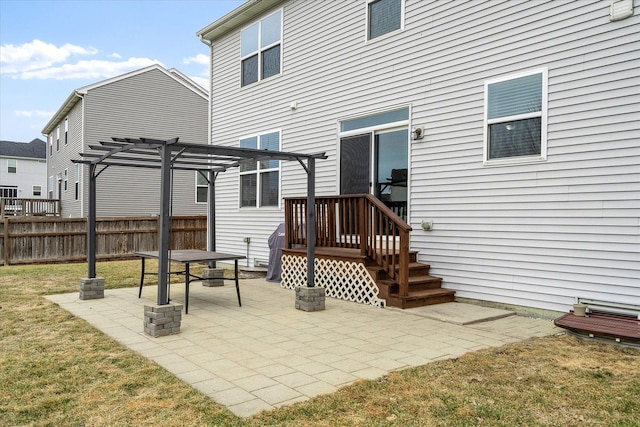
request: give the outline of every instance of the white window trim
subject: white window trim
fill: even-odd
[[[251,24],[247,25],[240,30],[240,50],[242,45],[242,31],[256,24],[257,23],[259,28],[258,31],[258,47],[257,51],[258,59],[258,81],[244,85],[242,83],[242,64],[244,60],[256,54],[255,51],[251,53],[240,57],[239,65],[240,71],[240,87],[243,88],[252,86],[256,84],[260,84],[263,80],[268,80],[272,78],[283,74],[283,59],[284,55],[283,51],[284,39],[283,35],[284,29],[283,20],[284,22],[284,11],[282,7],[281,9],[276,10],[269,14],[263,16],[259,19],[252,22]],[[264,47],[261,47],[261,23],[262,21],[280,11],[280,38],[278,42],[274,42]],[[279,44],[280,46],[280,65],[279,67],[280,71],[278,74],[271,76],[266,79],[262,78],[262,54],[261,53]]]
[[[260,161],[256,161],[256,170],[241,172],[239,168],[238,170],[238,207],[243,210],[282,210],[282,161],[280,160],[277,168],[259,169],[259,165]],[[261,191],[260,180],[260,174],[264,172],[271,172],[273,171],[278,171],[278,202],[277,206],[260,206]],[[256,206],[242,206],[241,193],[241,186],[240,175],[257,174],[258,178],[256,186]],[[247,135],[238,138],[238,147],[241,140],[255,137],[259,140],[260,136],[272,133],[278,133],[279,143],[279,151],[282,150],[282,129],[274,129]]]
[[[65,168],[63,174],[63,190],[64,192],[68,191],[68,168]]]
[[[69,128],[68,123],[68,118],[69,117],[65,118],[64,127],[64,134],[65,138],[64,143],[65,146],[68,145],[68,132]]]
[[[32,185],[32,196],[35,197],[42,197],[42,186],[40,185]],[[36,195],[35,192],[36,187],[39,188],[39,195]]]
[[[18,168],[18,160],[16,159],[7,159],[7,173],[10,174],[17,174]],[[14,168],[15,170],[14,172],[10,172],[9,169],[10,168]],[[13,163],[13,167],[12,165]]]
[[[56,130],[56,151],[59,151],[60,147],[60,126],[58,126]]]
[[[547,160],[547,132],[548,110],[548,67],[537,69],[509,75],[485,81],[484,88],[483,149],[483,166],[494,166],[541,162]],[[501,82],[535,74],[542,74],[542,84],[541,111],[537,112],[503,117],[496,119],[488,119],[488,89],[490,84]],[[502,122],[525,119],[535,117],[541,117],[541,150],[540,155],[530,156],[523,156],[494,159],[488,159],[488,150],[489,136],[488,129],[489,125]]]
[[[199,185],[198,182],[198,177],[201,173],[199,171],[195,171],[195,187],[194,202],[199,205],[206,205],[208,202],[208,183],[205,185]],[[207,188],[207,201],[202,202],[198,201],[198,189],[202,187]],[[207,179],[208,181],[208,176]]]
[[[397,34],[403,32],[405,28],[405,0],[400,0],[401,4],[401,17],[400,28],[380,36],[370,39],[369,38],[369,4],[379,0],[365,0],[365,32],[364,36],[365,40],[365,43],[372,43],[377,41],[382,40]]]
[[[81,168],[81,164],[77,163],[75,165],[75,173],[74,192],[75,200],[80,200],[80,182]]]
[[[340,165],[340,142],[342,138],[366,133],[371,135],[372,141],[376,133],[384,133],[404,129],[408,130],[409,137],[407,155],[408,174],[407,179],[407,194],[411,195],[411,165],[412,149],[413,145],[411,139],[411,119],[413,116],[413,106],[404,104],[382,109],[371,110],[364,114],[353,115],[340,118],[336,121],[337,138],[335,148],[337,155],[337,165]],[[359,128],[347,131],[341,131],[341,122],[362,118],[382,113],[403,109],[408,108],[409,119],[393,122],[389,122],[367,127]],[[336,173],[337,175],[335,193],[340,194],[340,167],[338,166]],[[370,164],[373,165],[375,161],[375,154],[372,149],[370,156]],[[408,199],[407,204],[407,219],[411,218],[409,210],[410,203]],[[373,180],[373,171],[372,169],[370,179]]]

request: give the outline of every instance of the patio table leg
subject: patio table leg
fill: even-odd
[[[186,281],[185,286],[185,314],[188,314],[189,300],[189,293],[190,275],[190,271],[189,264],[187,261],[186,265],[185,276]]]
[[[141,272],[140,283],[139,294],[139,298],[141,298],[141,294],[143,286],[145,271],[145,259],[143,256],[141,259]]]
[[[234,269],[235,271],[235,283],[237,294],[239,306],[241,307],[241,301],[239,285],[238,265],[238,261],[236,258],[235,263]]]

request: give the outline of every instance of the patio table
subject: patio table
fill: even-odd
[[[189,294],[189,286],[191,281],[198,280],[204,280],[206,279],[190,272],[190,263],[206,263],[218,261],[234,261],[234,275],[233,279],[222,279],[225,280],[234,280],[238,299],[239,306],[241,306],[241,301],[239,285],[238,260],[245,259],[245,256],[218,252],[199,250],[173,250],[169,252],[169,262],[183,263],[185,267],[183,271],[170,272],[170,274],[185,275],[185,313],[188,314]],[[150,258],[159,259],[159,251],[141,251],[133,254],[140,257],[142,262],[141,269],[139,296],[140,299],[145,275],[157,275],[157,271],[156,273],[145,272],[145,259]]]

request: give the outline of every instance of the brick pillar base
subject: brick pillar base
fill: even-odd
[[[296,293],[295,308],[304,311],[317,311],[325,309],[325,287],[313,287],[299,286],[295,288]]]
[[[153,337],[159,337],[179,333],[181,324],[182,310],[183,305],[170,303],[165,305],[144,305],[144,332]]]
[[[224,273],[224,269],[218,268],[203,268],[202,272],[202,276],[204,280],[202,280],[202,285],[208,287],[215,287],[224,286],[224,279],[223,281]]]
[[[100,299],[104,298],[104,289],[105,279],[101,277],[97,277],[95,278],[82,278],[80,281],[80,288],[79,299],[81,300]]]

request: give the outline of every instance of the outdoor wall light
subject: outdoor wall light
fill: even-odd
[[[421,224],[422,229],[426,231],[432,231],[433,227],[433,221],[431,220],[423,220]]]
[[[412,140],[418,140],[423,139],[424,133],[423,128],[421,127],[415,127],[411,133],[411,136]]]

